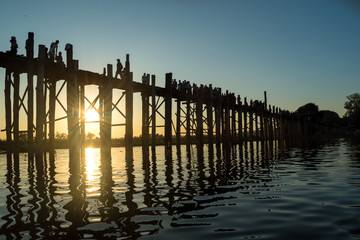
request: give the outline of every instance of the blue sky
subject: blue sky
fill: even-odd
[[[360,61],[360,2],[348,0],[228,0],[224,1],[206,0],[165,0],[103,1],[84,0],[70,1],[33,1],[3,0],[0,4],[3,11],[0,17],[0,51],[9,50],[11,36],[17,36],[19,47],[19,53],[25,54],[24,44],[29,31],[35,32],[35,46],[42,44],[49,46],[52,41],[60,40],[59,49],[63,50],[66,43],[72,43],[74,47],[74,58],[79,59],[81,69],[101,73],[103,68],[109,63],[116,64],[116,57],[125,60],[125,54],[130,54],[132,70],[136,81],[140,81],[143,72],[157,75],[157,85],[164,86],[165,73],[172,72],[174,78],[198,83],[209,84],[233,92],[249,99],[263,99],[263,92],[267,91],[269,104],[292,111],[309,102],[317,104],[321,110],[332,110],[343,116],[346,96],[359,91]],[[0,69],[0,85],[3,89],[4,70]],[[0,98],[3,102],[3,91],[0,91]],[[0,106],[1,115],[4,107]],[[2,118],[0,124],[4,126]]]

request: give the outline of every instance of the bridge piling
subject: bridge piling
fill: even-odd
[[[179,97],[176,101],[176,146],[179,147],[180,147],[181,141],[181,101]]]
[[[49,149],[52,151],[54,151],[55,147],[55,116],[56,96],[56,81],[51,77],[49,82],[50,86],[49,95]]]
[[[44,147],[43,140],[45,119],[44,88],[44,78],[45,66],[46,53],[47,51],[44,45],[39,45],[38,60],[37,78],[36,95],[36,136],[37,150],[39,151],[43,151],[43,145]]]
[[[142,102],[142,145],[144,148],[148,148],[149,146],[149,94],[148,90],[141,92]],[[142,83],[146,85],[146,86],[150,86],[149,85],[150,74],[147,74],[146,80],[147,81]]]
[[[129,54],[127,54],[126,57],[125,67],[126,71],[125,75],[126,87],[125,93],[126,122],[125,137],[125,141],[126,151],[130,153],[132,152],[133,144],[133,74],[130,70],[130,65]]]
[[[239,94],[237,97],[237,101],[238,107],[237,106],[238,113],[237,111],[238,115],[238,143],[241,144],[242,144],[243,138],[243,134],[242,125],[243,121],[242,120],[242,104],[241,99]]]
[[[33,77],[33,71],[34,59],[33,61],[34,53],[34,35],[33,31],[28,33],[28,38],[26,41],[26,56],[28,60],[27,69],[27,84],[28,88],[27,99],[28,103],[27,105],[28,109],[27,120],[27,129],[28,145],[29,153],[33,151],[34,125],[34,108],[33,104],[34,100]]]
[[[152,75],[151,78],[151,98],[152,102],[151,107],[152,113],[151,111],[152,120],[151,118],[152,125],[151,130],[152,134],[152,139],[151,143],[153,152],[155,150],[156,142],[156,79],[155,75]]]
[[[19,152],[19,107],[20,80],[19,73],[15,72],[13,74],[13,84],[14,82],[13,89],[13,126],[14,146],[14,150],[15,152]]]
[[[197,125],[196,132],[197,144],[201,146],[203,145],[203,96],[203,86],[201,85],[197,90],[195,94],[195,97],[197,100],[195,104],[196,104],[196,121]]]
[[[165,109],[165,147],[166,149],[170,149],[172,144],[172,122],[171,118],[172,110],[172,73],[167,73],[165,79],[166,82],[165,83]]]
[[[5,111],[6,131],[6,135],[7,149],[12,149],[12,138],[11,129],[12,131],[11,122],[11,77],[11,73],[9,69],[7,68],[6,67],[5,78]]]
[[[213,90],[212,85],[211,83],[207,89],[207,96],[208,96],[206,104],[207,108],[207,113],[208,131],[208,143],[211,147],[212,146],[214,141],[213,130],[213,106],[214,108],[213,99]]]

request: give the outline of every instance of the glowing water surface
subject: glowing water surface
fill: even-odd
[[[0,154],[0,239],[97,239],[101,238],[114,239],[295,239],[360,239],[360,146],[359,141],[339,139],[323,143],[317,142],[291,147],[279,142],[238,146],[226,151],[213,147],[204,146],[203,150],[192,147],[181,146],[178,150],[174,145],[171,155],[166,155],[163,147],[157,147],[155,152],[143,151],[141,147],[134,147],[132,155],[126,156],[124,148],[112,148],[110,154],[91,147],[78,154],[70,154],[68,150],[56,150],[55,156],[36,157],[32,158],[22,152],[19,156]]]

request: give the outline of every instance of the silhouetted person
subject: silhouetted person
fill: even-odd
[[[116,79],[118,74],[120,77],[121,78],[122,78],[122,74],[121,74],[123,67],[122,63],[121,63],[120,59],[117,59],[117,68],[115,76]]]
[[[65,68],[65,63],[63,61],[62,54],[61,50],[57,56],[56,55],[56,60],[57,64],[58,64],[63,68]]]
[[[10,52],[9,50],[10,55],[16,55],[17,53],[18,43],[17,45],[16,37],[12,36],[10,41],[11,45]]]
[[[26,55],[29,58],[33,58],[33,47],[32,47],[34,43],[34,34],[33,32],[29,32],[28,34],[28,38],[25,43]]]
[[[57,55],[58,46],[59,40],[55,40],[57,41],[51,43],[49,51],[49,57],[51,62],[54,62],[55,58]]]
[[[142,77],[142,82],[144,85],[147,81],[147,77],[145,72]]]

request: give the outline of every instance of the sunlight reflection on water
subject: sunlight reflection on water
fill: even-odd
[[[0,239],[33,238],[94,239],[107,237],[111,239],[183,239],[237,239],[250,238],[273,239],[354,239],[360,237],[360,143],[341,139],[323,143],[305,144],[297,147],[283,146],[282,142],[246,144],[242,147],[236,146],[226,151],[216,147],[199,149],[194,146],[189,147],[183,146],[179,149],[174,146],[171,156],[165,156],[164,146],[157,147],[155,154],[136,146],[133,150],[133,155],[127,156],[124,148],[113,148],[107,151],[96,148],[88,148],[78,153],[67,150],[56,150],[55,156],[50,155],[31,157],[26,154],[14,155],[0,155]]]

